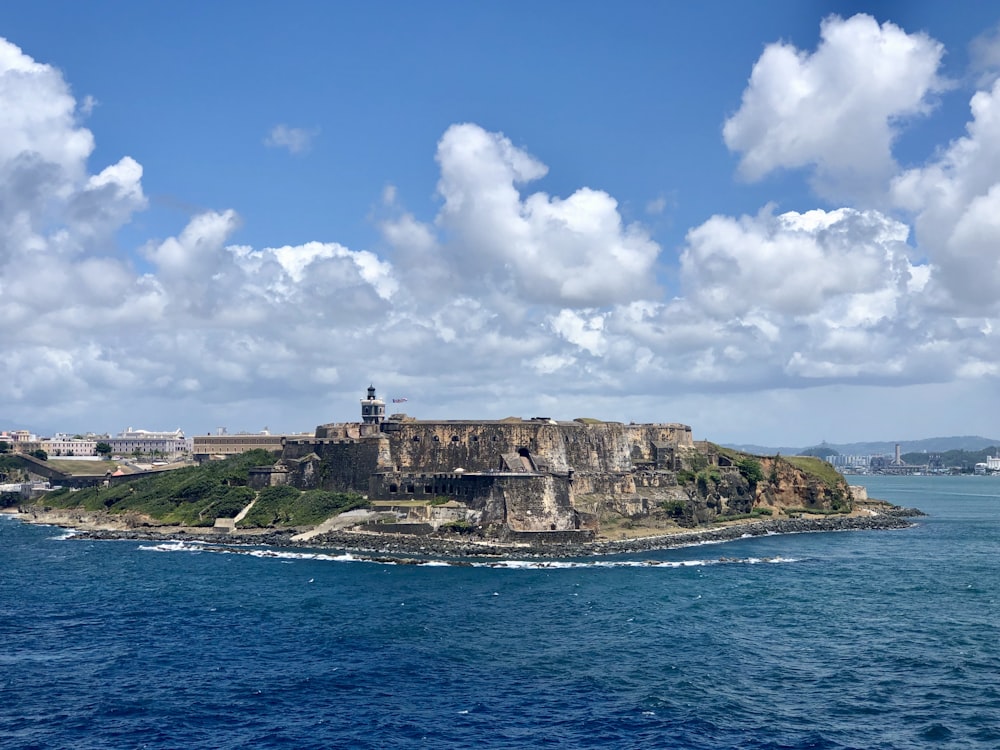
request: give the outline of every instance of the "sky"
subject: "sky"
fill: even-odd
[[[564,2],[198,3],[62,2],[0,3],[0,429],[28,429],[39,434],[148,430],[302,432],[333,421],[356,421],[369,383],[397,410],[423,419],[578,418],[691,424],[695,438],[730,444],[791,445],[1000,433],[1000,10],[994,2]]]

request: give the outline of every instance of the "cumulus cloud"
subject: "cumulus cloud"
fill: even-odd
[[[277,124],[270,132],[263,142],[269,147],[286,149],[292,154],[300,154],[309,150],[315,137],[319,134],[319,129],[308,129],[291,127],[284,124]]]
[[[434,247],[438,277],[444,275],[443,267],[462,276],[463,283],[477,285],[538,304],[603,305],[655,292],[654,266],[660,249],[642,226],[624,223],[614,198],[603,191],[583,187],[564,199],[541,192],[522,194],[521,186],[545,176],[548,167],[502,135],[468,123],[449,127],[438,144],[437,158],[442,174],[437,189],[444,203],[434,223],[446,240],[408,215],[384,224],[385,235],[399,251],[416,256]]]
[[[831,299],[844,295],[865,295],[882,289],[900,263],[906,263],[908,227],[873,211],[838,210],[830,212],[815,210],[806,213],[788,212],[773,218],[768,211],[754,217],[713,217],[688,233],[688,244],[681,257],[681,274],[693,302],[713,315],[742,315],[760,307],[784,315],[812,315],[823,309]]]
[[[1000,308],[1000,227],[997,218],[1000,214],[1000,79],[988,90],[976,92],[970,102],[972,120],[966,125],[966,135],[955,140],[935,159],[926,165],[905,171],[892,182],[892,194],[895,204],[915,215],[916,237],[920,247],[937,267],[931,290],[939,304],[962,313],[996,315]]]
[[[815,168],[814,186],[823,195],[837,199],[864,197],[880,194],[896,169],[891,148],[902,122],[931,110],[932,95],[948,85],[937,74],[944,46],[922,33],[909,34],[888,21],[880,25],[871,16],[860,14],[846,20],[832,15],[821,24],[821,42],[812,54],[785,43],[769,44],[755,65],[738,111],[727,120],[722,131],[727,147],[741,155],[739,169],[744,178],[755,181],[778,169]]]
[[[0,45],[0,292],[6,324],[0,330],[0,400],[24,421],[98,413],[120,415],[155,402],[163,413],[229,425],[234,414],[255,414],[244,427],[281,424],[308,429],[318,420],[356,417],[349,405],[368,382],[408,397],[424,416],[505,416],[514,411],[623,418],[696,418],[712,410],[697,394],[813,387],[837,383],[922,383],[991,378],[1000,373],[997,253],[1000,242],[998,87],[975,94],[968,131],[928,164],[896,176],[891,204],[914,217],[916,248],[908,225],[882,211],[858,208],[711,216],[688,231],[678,250],[676,296],[667,298],[657,281],[663,254],[645,226],[625,222],[616,199],[598,186],[582,186],[560,197],[535,188],[549,167],[505,135],[468,122],[448,127],[437,144],[437,212],[425,219],[388,185],[381,196],[381,249],[351,249],[332,238],[266,248],[241,243],[242,218],[231,208],[201,212],[171,234],[123,251],[115,246],[119,230],[146,206],[143,166],[130,156],[89,168],[94,139],[78,120],[87,107],[76,103],[60,73],[4,41]],[[819,50],[809,55],[780,44],[767,49],[726,135],[754,176],[782,167],[815,165],[823,178],[843,184],[871,158],[879,169],[863,175],[883,179],[899,118],[923,112],[939,83],[934,76],[941,49],[932,40],[862,17],[827,20]],[[836,130],[857,126],[860,143],[839,154]],[[876,103],[868,120],[862,113],[892,82],[906,90]],[[856,82],[865,64],[879,68],[878,82]],[[671,208],[673,196],[647,206],[652,215]],[[785,111],[777,107],[796,85],[803,89]]]

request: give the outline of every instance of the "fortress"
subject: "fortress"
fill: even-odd
[[[663,491],[677,493],[676,473],[692,453],[704,454],[708,444],[695,446],[690,427],[682,424],[623,424],[589,420],[559,421],[547,418],[510,418],[496,421],[418,420],[399,413],[386,417],[385,403],[371,386],[361,402],[361,422],[320,424],[313,437],[285,438],[280,459],[274,466],[253,469],[250,483],[256,487],[287,484],[303,489],[317,488],[361,493],[373,501],[397,502],[421,500],[467,509],[478,525],[499,527],[509,533],[593,531],[598,525],[592,506],[581,500],[595,496],[637,497],[637,493],[655,496]]]

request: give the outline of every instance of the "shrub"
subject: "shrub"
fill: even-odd
[[[154,475],[118,483],[108,487],[99,486],[84,489],[77,492],[61,491],[45,494],[43,502],[54,507],[74,508],[79,507],[88,510],[107,510],[113,513],[130,511],[146,514],[165,524],[211,525],[216,517],[232,517],[253,498],[254,492],[245,486],[250,467],[274,463],[274,456],[267,451],[255,450],[216,462],[158,472]]]
[[[240,527],[262,527],[315,525],[330,517],[355,508],[369,506],[368,502],[359,495],[318,490],[302,491],[290,486],[275,486],[262,489],[253,507],[240,523]]]
[[[740,459],[736,462],[739,472],[752,484],[756,484],[763,480],[764,476],[760,461],[748,456]]]
[[[687,508],[687,504],[681,500],[669,500],[661,503],[661,507],[671,518],[678,518],[683,516]]]

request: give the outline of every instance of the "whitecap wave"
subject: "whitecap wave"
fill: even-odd
[[[552,560],[548,559],[530,560],[519,559],[499,560],[470,560],[424,559],[358,554],[347,552],[338,554],[290,551],[268,548],[250,548],[222,545],[203,542],[178,540],[152,545],[143,545],[138,548],[145,551],[232,554],[238,554],[264,559],[277,559],[284,562],[299,560],[348,563],[361,563],[426,567],[443,567],[488,568],[510,570],[568,570],[592,568],[659,568],[672,569],[732,564],[743,565],[793,563],[799,559],[777,556],[773,557],[719,558],[672,561],[651,559],[645,560]]]
[[[78,530],[73,529],[69,529],[64,531],[63,533],[52,537],[48,537],[49,540],[60,541],[68,540],[82,532]]]

